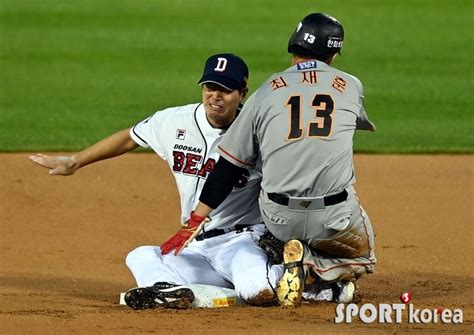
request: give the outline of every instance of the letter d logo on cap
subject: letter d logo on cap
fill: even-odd
[[[214,71],[222,72],[225,71],[227,64],[227,60],[228,59],[219,57],[218,60],[217,66],[214,69]]]

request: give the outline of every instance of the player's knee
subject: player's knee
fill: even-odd
[[[148,259],[151,255],[155,253],[154,251],[154,247],[148,246],[140,246],[142,247],[138,247],[130,252],[126,257],[125,261],[127,266],[131,269],[138,264],[141,264],[144,260]]]
[[[266,277],[249,279],[248,276],[245,281],[234,282],[235,289],[238,295],[244,300],[250,304],[255,305],[266,305],[271,302],[274,298],[274,294],[273,290],[268,283]]]
[[[233,276],[233,281],[235,289],[239,297],[253,305],[265,305],[272,304],[275,298],[273,289],[277,284],[283,273],[283,266],[278,265],[267,268],[267,266],[261,264],[257,264],[253,266],[248,266],[243,269],[241,268],[235,271],[238,274]]]
[[[268,306],[272,305],[276,303],[276,296],[274,292],[271,288],[266,288],[257,293],[254,293],[245,299],[250,305],[261,306]]]

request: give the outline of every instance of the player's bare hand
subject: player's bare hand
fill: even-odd
[[[163,243],[160,247],[163,255],[167,254],[175,250],[174,255],[176,256],[201,232],[203,225],[210,221],[210,219],[202,217],[191,211],[191,216],[176,234]]]
[[[34,155],[29,156],[30,160],[39,165],[49,169],[49,174],[54,175],[65,175],[65,176],[74,174],[77,169],[77,165],[73,156],[52,156],[40,154],[39,153]]]

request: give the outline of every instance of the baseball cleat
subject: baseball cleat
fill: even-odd
[[[334,300],[334,290],[331,284],[326,284],[320,283],[313,285],[308,285],[307,280],[305,284],[305,289],[302,295],[302,299],[307,302],[326,301],[330,302]]]
[[[185,286],[162,282],[158,282],[150,287],[140,287],[132,289],[126,292],[124,298],[126,304],[133,309],[137,310],[158,308],[185,309],[189,307],[194,300],[194,295],[191,289]]]
[[[305,275],[302,261],[304,252],[303,244],[297,240],[291,240],[285,243],[283,256],[284,260],[284,273],[278,284],[277,291],[278,300],[282,306],[294,306],[299,304],[301,300],[304,287]]]
[[[338,303],[349,303],[353,302],[356,296],[357,290],[358,288],[356,283],[352,281],[340,281],[338,282],[333,284],[333,291],[334,301]]]

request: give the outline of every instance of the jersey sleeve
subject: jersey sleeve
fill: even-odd
[[[164,150],[161,144],[160,138],[163,134],[162,129],[164,122],[166,118],[166,114],[164,111],[160,111],[140,122],[131,128],[130,133],[131,138],[140,146],[146,148],[152,148],[162,159],[166,159]]]
[[[219,154],[233,164],[243,168],[251,168],[255,167],[258,156],[258,146],[255,140],[255,122],[254,118],[255,110],[255,92],[243,106],[242,110],[225,135],[221,143],[218,147]]]
[[[359,97],[359,99],[358,103],[360,107],[356,122],[356,129],[359,130],[364,130],[375,131],[376,129],[375,125],[370,121],[364,107],[364,99],[363,88],[362,84],[360,80],[354,76],[351,76],[353,80],[354,80],[356,84]]]

